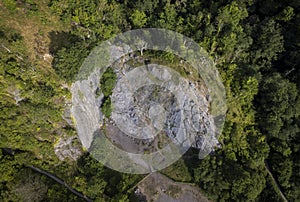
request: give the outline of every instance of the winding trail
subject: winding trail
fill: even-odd
[[[151,173],[148,174],[144,177],[132,187],[127,190],[127,193],[129,193],[133,192],[136,187],[137,187],[149,177]]]
[[[82,198],[88,202],[92,202],[92,200],[88,198],[88,197],[77,191],[71,187],[63,181],[57,177],[53,175],[52,174],[40,169],[33,166],[25,166],[35,171],[47,176],[52,179],[56,181],[58,183],[64,186],[70,191],[74,194],[81,198]]]
[[[276,189],[279,193],[284,202],[288,202],[288,201],[284,195],[275,179],[272,174],[269,168],[267,161],[265,159],[265,168],[267,172],[270,176],[273,182],[273,186],[276,186],[274,187],[276,192]]]
[[[48,177],[54,180],[58,183],[64,186],[65,187],[74,194],[83,199],[87,201],[88,202],[92,202],[92,200],[86,196],[79,192],[74,189],[67,184],[62,180],[48,172],[41,169],[33,166],[31,165],[27,165],[23,164],[24,166],[33,170],[34,171],[47,176]],[[0,148],[7,152],[9,155],[14,156],[14,150],[13,150],[9,148]]]

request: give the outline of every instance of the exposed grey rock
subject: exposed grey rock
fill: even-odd
[[[71,109],[71,112],[77,122],[75,123],[77,130],[78,134],[84,148],[88,149],[93,139],[92,135],[103,123],[103,116],[100,110],[100,107],[102,103],[103,95],[101,92],[99,97],[95,96],[96,91],[99,85],[100,72],[96,71],[89,76],[88,80],[78,81],[72,84],[72,101],[73,105]]]
[[[181,77],[178,73],[167,68],[152,64],[145,67],[142,67],[132,70],[119,79],[111,97],[114,108],[112,114],[112,118],[120,129],[126,134],[135,138],[142,139],[153,139],[162,128],[169,137],[177,144],[182,144],[188,146],[192,144],[193,147],[205,150],[201,153],[210,153],[218,142],[215,136],[215,128],[213,118],[208,114],[209,102],[206,95],[202,93],[194,84]],[[200,136],[203,141],[199,141]],[[196,134],[202,134],[199,136]]]
[[[117,126],[123,134],[134,138],[154,141],[155,137],[161,130],[165,131],[166,135],[176,144],[186,147],[192,146],[199,149],[202,156],[211,152],[218,143],[215,133],[215,127],[213,118],[209,114],[208,109],[210,104],[204,86],[199,86],[181,77],[178,73],[173,70],[153,64],[138,68],[132,69],[123,62],[116,63],[114,70],[118,77],[116,86],[111,97],[113,107],[112,120],[108,120],[113,126]],[[100,71],[96,71],[89,76],[88,80],[78,81],[72,85],[73,102],[72,113],[76,120],[76,124],[79,136],[84,147],[88,149],[93,141],[93,136],[85,134],[92,134],[103,125],[104,118],[100,108],[103,97],[102,92],[99,97],[95,96],[95,92],[99,86],[100,75]],[[120,53],[116,53],[116,57],[123,52],[121,50]],[[140,145],[139,140],[135,144]]]
[[[21,97],[20,90],[19,89],[15,89],[14,93],[13,91],[14,98],[16,102],[17,106],[18,104],[18,103],[24,99],[24,98]]]
[[[74,125],[73,120],[72,122],[71,111],[71,104],[66,104],[65,107],[63,115],[62,113],[62,118],[71,126],[73,127]]]
[[[16,87],[12,86],[7,89],[8,93],[10,93],[13,97],[14,101],[15,99],[15,104],[18,105],[19,105],[19,101],[20,102],[24,99],[21,95],[21,93],[19,89]]]
[[[82,153],[81,147],[79,145],[77,141],[78,141],[76,136],[71,136],[73,137],[64,137],[60,138],[56,144],[55,143],[54,149],[55,153],[61,161],[62,161],[69,158],[70,159],[76,161]]]
[[[101,44],[95,48],[84,62],[78,74],[76,82],[72,86],[72,111],[79,137],[84,147],[89,150],[92,156],[107,166],[121,172],[138,173],[142,174],[162,169],[179,159],[190,146],[200,149],[199,157],[201,158],[213,151],[218,142],[216,137],[220,134],[223,124],[226,111],[225,92],[217,70],[214,66],[207,53],[197,45],[194,41],[183,36],[166,30],[154,29],[147,29],[125,33]],[[165,51],[177,55],[184,60],[179,66],[184,66],[185,71],[189,71],[186,65],[193,67],[189,77],[199,81],[189,80],[182,77],[174,70],[154,64],[150,65],[151,61],[141,57],[135,58],[133,50],[142,52],[145,47],[151,50]],[[110,119],[103,117],[101,110],[103,96],[99,83],[101,75],[108,67],[112,68],[117,75],[117,82],[111,97],[113,110]],[[146,42],[140,46],[140,40]],[[141,63],[147,65],[138,67]],[[131,61],[130,57],[136,59]]]

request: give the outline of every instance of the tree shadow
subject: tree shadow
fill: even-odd
[[[53,31],[48,33],[50,40],[49,50],[50,54],[55,55],[59,52],[58,51],[62,49],[63,48],[67,48],[71,47],[74,43],[82,41],[81,40],[81,38],[69,32],[61,31],[60,32],[56,31]]]
[[[182,157],[182,158],[184,161],[184,163],[188,169],[189,172],[192,178],[193,180],[194,178],[194,170],[199,167],[200,164],[202,160],[200,159],[199,158],[199,150],[191,147]]]

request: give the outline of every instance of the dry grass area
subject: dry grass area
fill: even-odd
[[[136,192],[140,193],[146,197],[147,201],[164,202],[187,202],[185,201],[194,202],[210,202],[201,192],[201,190],[192,184],[175,182],[167,177],[159,173],[152,173],[143,180],[138,184]]]
[[[30,11],[30,7],[21,4],[17,2],[17,7],[13,10],[8,7],[5,0],[0,0],[0,26],[3,26],[5,23],[5,27],[19,31],[24,39],[26,46],[28,56],[31,62],[36,64],[43,69],[48,71],[52,71],[51,66],[52,58],[49,52],[49,48],[50,42],[49,33],[57,31],[67,31],[71,26],[64,24],[59,20],[59,16],[54,15],[48,6],[50,0],[43,0],[35,1],[37,9],[37,11]]]

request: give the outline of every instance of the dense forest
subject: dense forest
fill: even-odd
[[[209,53],[221,75],[226,91],[228,109],[224,129],[220,139],[222,147],[202,160],[186,158],[196,152],[191,149],[176,163],[161,172],[177,181],[186,181],[197,185],[213,201],[300,201],[300,28],[300,0],[241,0],[237,1],[219,0],[81,0],[0,0],[0,118],[0,201],[80,201],[85,200],[57,182],[31,168],[36,167],[53,174],[74,189],[93,201],[129,201],[135,185],[144,176],[118,173],[105,167],[91,157],[85,152],[76,160],[69,158],[59,159],[54,150],[59,139],[74,136],[77,130],[64,119],[65,110],[71,101],[70,86],[84,59],[95,46],[115,35],[132,29],[153,27],[173,30],[193,39]],[[76,138],[74,144],[81,145]]]

